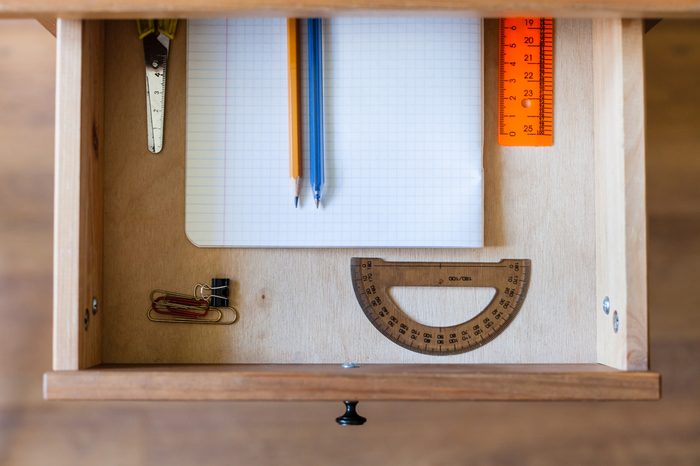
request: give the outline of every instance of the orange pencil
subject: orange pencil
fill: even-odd
[[[297,20],[294,18],[287,18],[287,25],[288,53],[288,85],[289,129],[289,147],[290,177],[293,183],[293,187],[295,207],[298,207],[302,173],[301,166],[300,128],[299,119],[299,78],[298,55],[298,43]]]

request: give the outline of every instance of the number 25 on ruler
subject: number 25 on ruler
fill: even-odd
[[[499,83],[498,144],[508,146],[552,146],[553,139],[553,18],[505,18],[500,20],[498,85]]]

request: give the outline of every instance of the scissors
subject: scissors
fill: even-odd
[[[170,42],[174,38],[178,20],[137,20],[138,33],[139,39],[143,41],[145,64],[146,86],[146,96],[148,135],[148,150],[155,154],[161,152],[163,144],[163,137],[165,102],[166,76],[167,65]]]

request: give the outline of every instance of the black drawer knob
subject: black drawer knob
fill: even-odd
[[[341,416],[336,418],[336,422],[341,426],[362,425],[368,420],[366,418],[361,416],[357,413],[356,408],[358,401],[344,401],[345,407],[345,413]]]

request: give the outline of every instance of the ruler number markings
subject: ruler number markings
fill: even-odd
[[[499,33],[499,64],[498,71],[499,91],[498,95],[499,103],[498,141],[500,145],[523,146],[548,146],[553,144],[553,20],[549,18],[506,18],[500,20]]]

